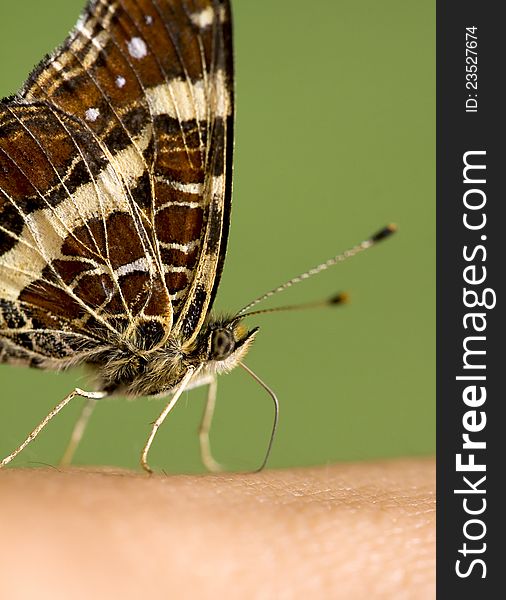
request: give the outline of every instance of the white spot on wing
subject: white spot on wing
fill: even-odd
[[[145,41],[138,37],[133,37],[128,43],[128,50],[130,54],[133,58],[140,59],[144,58],[147,54],[147,47]]]
[[[214,8],[210,6],[200,12],[196,12],[190,15],[190,18],[193,24],[202,29],[204,29],[212,25],[216,19],[217,15],[220,23],[224,23],[226,18],[226,12],[224,6],[220,6],[216,11],[212,9]]]
[[[153,22],[153,17],[150,15],[146,15],[145,18],[145,22],[147,25],[151,25]]]
[[[116,79],[116,86],[119,88],[123,88],[126,83],[126,79],[123,76],[119,75],[118,75]]]
[[[213,24],[214,18],[214,12],[211,6],[207,8],[200,12],[191,14],[191,18],[192,22],[199,28],[203,29]]]
[[[85,115],[86,119],[91,122],[95,122],[100,115],[100,113],[99,109],[95,108],[90,108],[86,111]]]

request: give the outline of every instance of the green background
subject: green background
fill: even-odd
[[[261,293],[363,239],[388,222],[397,222],[401,231],[385,243],[273,299],[268,306],[316,299],[344,289],[350,293],[352,303],[340,308],[254,317],[250,323],[262,327],[246,363],[277,391],[281,405],[281,421],[270,464],[275,467],[433,453],[435,445],[435,5],[427,0],[234,0],[237,85],[237,118],[234,199],[229,251],[216,308],[233,312]],[[0,3],[0,96],[14,93],[35,63],[62,40],[81,12],[82,0],[19,0]],[[220,379],[216,420],[212,435],[216,457],[231,469],[253,469],[261,462],[271,426],[272,408],[269,398],[241,368]],[[76,385],[87,387],[81,371],[58,374],[0,366],[0,455],[10,452],[48,411]],[[135,467],[150,424],[164,406],[162,399],[127,401],[117,397],[98,406],[75,462]],[[204,399],[204,390],[185,393],[156,439],[151,458],[154,466],[177,472],[200,472],[197,430]],[[15,465],[57,464],[83,400],[76,399],[17,460]]]

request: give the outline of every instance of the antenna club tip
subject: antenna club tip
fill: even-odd
[[[342,292],[341,292],[329,298],[328,303],[331,305],[335,305],[348,303],[350,298],[348,293]]]
[[[370,239],[371,243],[376,243],[385,239],[396,232],[398,228],[397,225],[392,223],[383,228],[373,235]]]

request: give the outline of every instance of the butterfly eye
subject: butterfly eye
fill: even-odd
[[[224,360],[232,353],[235,347],[235,341],[232,332],[226,329],[220,329],[212,332],[211,343],[211,349],[210,358],[214,360]]]

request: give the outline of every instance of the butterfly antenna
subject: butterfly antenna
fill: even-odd
[[[235,317],[244,317],[248,315],[272,312],[317,306],[325,306],[342,303],[346,300],[346,294],[338,294],[324,301],[291,307],[284,307],[277,309],[269,309],[258,311],[250,312],[250,309],[272,296],[285,290],[311,277],[324,271],[338,263],[342,262],[352,257],[361,252],[370,248],[379,242],[387,238],[395,232],[397,228],[394,224],[390,224],[359,244],[291,279],[279,286],[265,293],[251,302],[240,310]]]
[[[259,468],[254,471],[259,472],[265,468],[271,452],[277,429],[279,417],[279,402],[277,397],[273,390],[264,382],[248,367],[244,363],[240,362],[239,365],[258,383],[267,391],[273,401],[275,409],[272,429],[266,453],[264,459]]]
[[[240,318],[250,317],[250,316],[282,312],[304,310],[308,309],[323,308],[347,303],[349,300],[349,293],[341,292],[331,296],[331,297],[321,300],[298,304],[251,311],[245,313],[241,313]]]

